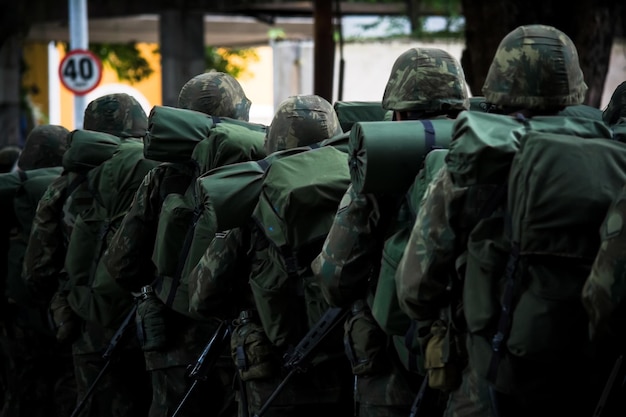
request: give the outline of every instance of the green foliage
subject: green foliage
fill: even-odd
[[[249,61],[258,61],[259,57],[254,49],[224,48],[218,48],[209,46],[205,48],[205,63],[207,71],[215,69],[214,70],[230,74],[235,78],[237,78],[246,73],[246,66]]]
[[[119,79],[128,81],[132,84],[140,81],[150,76],[154,71],[146,59],[142,56],[135,43],[131,43],[124,44],[102,43],[94,43],[90,44],[90,50],[96,54],[102,61],[103,65],[107,65],[115,71]]]
[[[119,79],[133,83],[141,81],[153,74],[154,70],[138,49],[136,44],[131,42],[126,44],[106,43],[91,43],[89,49],[100,58],[103,63],[115,71]],[[230,74],[235,78],[246,73],[247,63],[251,61],[258,61],[259,57],[254,49],[244,48],[220,48],[209,46],[205,48],[205,64],[207,72],[212,69]],[[69,51],[69,45],[64,43],[65,52]],[[159,53],[158,47],[152,52]]]

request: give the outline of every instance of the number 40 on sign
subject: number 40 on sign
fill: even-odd
[[[98,57],[89,50],[76,49],[69,52],[62,60],[59,66],[59,76],[62,84],[69,90],[77,95],[85,95],[97,87],[101,80],[102,76],[102,63]]]

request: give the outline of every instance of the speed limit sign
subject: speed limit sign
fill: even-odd
[[[102,76],[102,64],[99,58],[89,50],[76,49],[69,52],[62,60],[59,66],[59,76],[62,83],[67,89],[78,95],[85,95],[97,87],[101,80]]]

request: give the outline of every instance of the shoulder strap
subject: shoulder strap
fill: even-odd
[[[185,236],[181,250],[179,253],[176,270],[172,280],[171,286],[165,302],[168,307],[172,306],[175,299],[177,289],[179,287],[187,257],[188,257],[192,245],[195,229],[202,213],[201,205],[196,204],[193,211],[193,215]],[[197,178],[197,174],[194,174],[191,179],[189,187],[192,187],[192,201],[196,202],[196,195],[195,182]],[[157,285],[161,285],[163,284],[158,282],[161,281],[162,277],[156,277]]]
[[[190,251],[196,226],[201,214],[201,211],[197,205],[193,213],[193,217],[185,236],[184,242],[179,255],[176,271],[174,275],[172,284],[165,303],[168,307],[172,306],[175,298],[176,292],[180,284],[181,279],[186,260]]]
[[[21,182],[25,182],[28,178],[28,176],[27,174],[24,170],[19,169],[16,171],[19,177]]]
[[[520,248],[518,242],[512,242],[511,249],[505,271],[505,287],[500,316],[498,322],[497,331],[492,340],[491,346],[493,351],[487,372],[487,379],[495,384],[496,382],[499,365],[504,354],[505,344],[510,332],[512,321],[512,313],[515,296],[517,292],[518,283],[517,274],[520,256]],[[506,229],[506,233],[510,234],[511,226],[511,218],[509,212],[505,213]]]

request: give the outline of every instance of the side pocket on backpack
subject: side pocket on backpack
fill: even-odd
[[[143,351],[155,351],[165,349],[167,341],[166,327],[166,307],[156,296],[150,286],[144,286],[142,289],[142,295],[138,302],[136,314],[136,328],[138,340]]]
[[[387,338],[386,334],[374,319],[368,306],[363,302],[357,302],[352,310],[352,316],[347,319],[344,325],[344,348],[352,366],[352,374],[361,376],[377,374],[387,371],[390,365],[386,354]]]
[[[72,343],[78,338],[81,328],[82,319],[73,311],[69,304],[66,293],[56,292],[51,299],[49,307],[49,318],[52,329],[56,335],[56,339],[59,343],[66,344]]]
[[[429,386],[434,389],[449,391],[459,387],[461,380],[461,374],[465,364],[465,355],[462,354],[462,344],[461,335],[456,332],[454,327],[441,320],[437,320],[431,326],[431,330],[432,336],[427,344],[425,352],[425,361],[424,365],[428,375],[429,381]]]
[[[234,322],[235,327],[231,336],[231,356],[238,370],[240,376],[243,381],[267,378],[278,375],[278,362],[276,358],[275,349],[267,337],[261,325],[254,322],[247,318],[246,320],[239,319]]]

